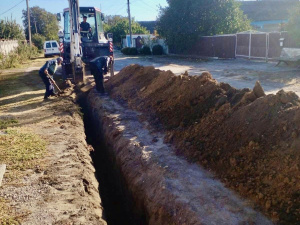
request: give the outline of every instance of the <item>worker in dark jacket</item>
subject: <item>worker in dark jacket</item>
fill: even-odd
[[[54,90],[53,84],[52,84],[50,79],[48,78],[51,76],[53,78],[52,76],[54,75],[56,71],[58,66],[62,64],[64,58],[60,57],[59,58],[52,60],[47,61],[43,67],[39,70],[39,75],[42,79],[46,87],[46,90],[44,98],[45,100],[48,99],[49,96],[57,96],[57,95]]]
[[[80,28],[81,34],[82,37],[86,37],[88,36],[86,32],[90,32],[90,34],[92,30],[90,25],[87,21],[87,16],[83,16],[83,20],[80,24]]]

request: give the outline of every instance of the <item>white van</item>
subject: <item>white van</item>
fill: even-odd
[[[51,40],[49,41],[45,41],[44,44],[44,56],[46,57],[56,55],[60,55],[59,46],[57,41],[55,40]]]

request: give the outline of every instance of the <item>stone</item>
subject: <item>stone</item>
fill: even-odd
[[[254,95],[258,98],[266,95],[265,94],[265,93],[259,81],[256,81],[255,85],[253,89],[253,91]]]
[[[6,168],[6,164],[0,164],[0,187],[2,185],[2,181]]]
[[[268,210],[271,206],[271,201],[269,200],[268,199],[265,205],[266,209]]]

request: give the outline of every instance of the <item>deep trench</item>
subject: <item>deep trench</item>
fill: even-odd
[[[96,175],[99,185],[99,193],[101,198],[104,218],[107,222],[108,225],[141,225],[148,224],[147,221],[145,212],[134,204],[133,194],[128,189],[125,180],[112,155],[108,147],[104,144],[103,135],[99,134],[100,130],[94,126],[95,123],[93,122],[86,104],[86,98],[87,94],[79,94],[77,101],[81,108],[82,112],[87,143],[93,147],[94,151],[91,152],[91,157],[96,171]],[[103,138],[99,138],[100,135]]]

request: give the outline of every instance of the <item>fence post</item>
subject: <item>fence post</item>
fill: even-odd
[[[266,33],[266,62],[268,62],[268,58],[269,46],[269,33]]]
[[[237,34],[235,34],[236,39],[235,50],[235,56],[234,56],[236,59],[237,51]]]
[[[251,32],[250,30],[249,41],[249,59],[251,59]]]

